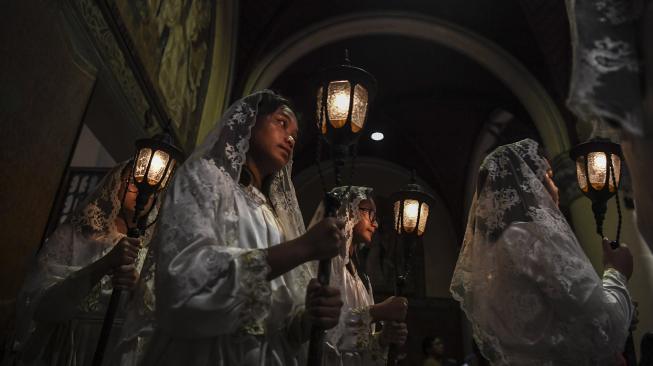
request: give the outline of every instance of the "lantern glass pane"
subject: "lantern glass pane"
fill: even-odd
[[[154,186],[158,184],[162,180],[165,169],[168,164],[170,157],[167,153],[161,150],[157,150],[154,154],[147,176],[149,185]]]
[[[344,126],[346,122],[349,109],[349,107],[351,88],[350,83],[346,80],[342,80],[340,81],[333,81],[329,83],[327,101],[327,111],[331,125],[335,128],[340,128]]]
[[[352,132],[356,133],[363,129],[368,105],[368,92],[364,87],[358,84],[354,88],[354,98],[352,114]]]
[[[591,185],[593,189],[598,191],[602,190],[605,184],[607,171],[607,160],[605,152],[590,152],[588,155],[588,170],[589,180]]]
[[[145,176],[147,168],[150,158],[152,154],[152,150],[149,148],[142,148],[138,153],[136,160],[136,164],[134,172],[134,177],[135,181],[139,183],[143,181],[143,177]]]
[[[404,200],[403,219],[403,228],[404,232],[409,233],[413,232],[417,226],[417,219],[419,207],[419,203],[417,200],[409,199]]]
[[[164,179],[161,184],[160,189],[164,189],[167,185],[170,178],[174,171],[176,163],[176,160],[173,159],[170,164],[170,166],[166,175]]]
[[[429,207],[427,203],[423,202],[421,205],[420,210],[420,214],[418,226],[418,236],[419,236],[423,235],[426,227],[426,223],[428,218],[429,212]]]
[[[400,223],[400,210],[401,200],[395,202],[393,207],[394,215],[394,227],[398,234],[401,234],[401,228],[399,227]]]
[[[317,93],[317,108],[316,112],[317,114],[317,118],[316,120],[318,129],[323,133],[321,134],[326,134],[326,119],[323,113],[322,106],[323,92],[323,88],[324,87],[320,86]]]
[[[583,156],[579,156],[576,161],[577,178],[580,189],[584,192],[588,192],[588,188],[585,170],[585,157]]]
[[[612,177],[610,177],[609,186],[610,191],[612,192],[616,192],[617,187],[619,186],[621,171],[621,160],[619,156],[617,155],[611,154],[612,163],[614,171],[614,175],[616,182],[617,186],[615,187],[613,183]]]

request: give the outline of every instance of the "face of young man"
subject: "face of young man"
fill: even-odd
[[[298,131],[298,126],[296,117],[292,110],[286,106],[280,106],[277,110],[265,116],[259,117],[252,131],[252,136],[250,142],[250,148],[248,154],[255,162],[263,175],[273,174],[283,168],[290,160],[296,142]]]

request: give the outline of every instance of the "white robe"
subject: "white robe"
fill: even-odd
[[[112,290],[111,282],[108,276],[104,276],[99,284],[92,284],[89,271],[83,269],[106,254],[123,235],[115,232],[101,241],[86,238],[68,222],[60,226],[44,244],[44,248],[37,258],[35,269],[28,277],[23,292],[25,308],[19,309],[24,314],[21,322],[30,323],[23,328],[29,333],[17,335],[23,340],[19,347],[23,365],[89,365],[93,357]],[[118,338],[124,315],[124,301],[127,296],[123,296],[106,349],[111,349]]]
[[[363,282],[358,276],[350,273],[346,268],[341,257],[338,256],[332,259],[332,272],[341,271],[340,277],[344,279],[343,283],[338,285],[343,301],[343,305],[338,326],[327,332],[326,341],[323,348],[323,365],[344,366],[384,366],[387,362],[387,348],[379,343],[380,333],[375,333],[375,327],[370,312],[370,308],[374,303],[372,291],[368,291]]]
[[[506,229],[495,244],[494,269],[476,291],[474,306],[476,317],[475,328],[476,336],[483,334],[482,339],[493,343],[493,349],[502,353],[495,365],[614,365],[616,355],[623,348],[633,311],[633,307],[626,285],[627,280],[624,275],[613,269],[606,270],[600,279],[579,245],[573,253],[559,250],[559,245],[545,241],[535,227],[535,223],[515,222]]]
[[[247,188],[237,184],[210,160],[198,159],[187,162],[182,168],[168,192],[153,245],[156,250],[156,320],[158,325],[153,334],[142,365],[303,365],[305,357],[304,343],[309,339],[310,327],[303,315],[305,287],[310,275],[302,265],[270,281],[266,279],[269,269],[266,257],[267,249],[288,239],[284,234],[273,210],[262,193],[251,186]]]

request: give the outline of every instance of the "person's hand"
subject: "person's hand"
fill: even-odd
[[[633,258],[631,253],[627,246],[622,243],[618,248],[614,249],[611,248],[609,239],[603,237],[603,260],[605,268],[613,268],[623,274],[628,280],[631,276],[633,271]]]
[[[403,345],[406,341],[408,333],[407,326],[404,322],[389,321],[384,323],[382,332],[381,333],[380,343],[383,345],[387,345],[392,344],[399,346]]]
[[[103,258],[106,262],[108,272],[112,274],[112,283],[115,289],[128,290],[133,289],[138,281],[139,274],[136,268],[136,261],[140,248],[140,240],[136,238],[123,237]]]
[[[370,314],[375,321],[396,321],[401,322],[405,320],[408,308],[408,300],[404,297],[391,296],[382,302],[372,306],[370,310]]]
[[[343,232],[344,226],[344,222],[333,218],[325,218],[312,227],[303,235],[299,238],[302,242],[302,245],[307,248],[309,260],[315,260],[328,259],[336,256],[339,252],[341,247],[345,245],[345,236]]]
[[[310,322],[314,325],[324,330],[332,328],[338,324],[341,308],[343,304],[340,294],[340,291],[336,288],[328,286],[322,286],[317,279],[312,279],[307,286],[306,299],[306,313]]]
[[[139,279],[139,273],[136,269],[135,265],[133,264],[131,265],[124,265],[114,270],[112,276],[112,284],[115,289],[126,290],[130,290],[134,289]]]

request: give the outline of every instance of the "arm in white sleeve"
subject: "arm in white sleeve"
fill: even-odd
[[[625,342],[633,310],[633,306],[627,289],[625,277],[615,270],[606,270],[602,280],[597,275],[589,260],[576,240],[556,242],[548,242],[534,228],[532,223],[515,223],[506,229],[499,244],[503,246],[503,254],[509,257],[519,272],[537,284],[556,314],[570,322],[582,322],[587,334],[576,335],[585,339],[579,346],[585,345],[593,349],[578,351],[591,352],[597,355],[613,355],[621,351]]]
[[[71,265],[71,255],[65,255],[61,253],[72,253],[76,245],[95,245],[89,239],[85,239],[69,224],[62,224],[53,234],[44,245],[44,247],[37,260],[37,269],[31,276],[30,282],[38,281],[34,298],[35,303],[34,321],[57,323],[67,321],[73,318],[79,310],[85,298],[90,295],[95,286],[99,284],[106,271],[99,260],[90,263],[84,267]]]
[[[233,201],[234,182],[210,162],[202,159],[189,162],[181,168],[168,191],[152,246],[156,249],[157,270],[156,275],[157,318],[162,327],[175,336],[191,338],[198,337],[210,337],[242,331],[252,334],[263,333],[263,323],[268,314],[271,301],[270,282],[266,279],[269,269],[266,259],[266,250],[246,249],[238,236],[238,222],[240,218]]]

